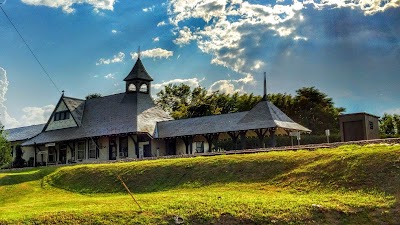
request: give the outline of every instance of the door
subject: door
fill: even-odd
[[[116,140],[115,138],[111,139],[109,141],[109,160],[116,160],[117,153],[117,149]]]
[[[66,164],[67,152],[67,147],[66,145],[62,145],[60,146],[59,155],[59,160],[62,164]]]
[[[344,141],[354,141],[363,140],[364,138],[364,132],[363,125],[363,121],[359,120],[360,121],[355,121],[345,122],[343,123]]]
[[[143,145],[144,155],[144,157],[152,157],[150,145],[146,144],[148,145]]]

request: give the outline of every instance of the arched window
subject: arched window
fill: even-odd
[[[139,92],[146,93],[148,92],[148,88],[147,84],[142,84],[140,87]]]
[[[129,83],[128,90],[128,91],[133,92],[137,91],[136,90],[136,85],[132,83],[130,85]]]

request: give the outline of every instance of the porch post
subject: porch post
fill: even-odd
[[[246,147],[246,135],[247,131],[240,131],[241,148],[241,150],[245,149]]]
[[[259,139],[259,147],[261,148],[265,148],[265,135],[268,130],[266,128],[263,132],[263,129],[258,129],[254,130],[257,135]]]
[[[275,130],[276,132],[275,128],[271,130],[270,131],[270,143],[271,147],[276,147],[276,141]]]
[[[237,143],[239,135],[239,132],[237,131],[233,131],[231,132],[227,132],[228,134],[231,138],[234,143],[235,147],[234,149],[236,150],[237,148]]]

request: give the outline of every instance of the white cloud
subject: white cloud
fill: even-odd
[[[42,107],[26,107],[22,108],[23,115],[18,119],[13,117],[9,115],[7,111],[7,107],[5,106],[6,96],[8,89],[9,82],[8,82],[6,70],[0,67],[0,118],[1,122],[7,129],[22,126],[26,126],[34,124],[39,124],[47,122],[48,119],[54,108],[54,105],[49,105]]]
[[[113,7],[117,0],[20,0],[24,3],[30,5],[41,6],[45,6],[53,8],[62,8],[62,10],[66,13],[72,13],[76,10],[73,7],[73,5],[80,4],[87,4],[92,6],[95,12],[99,12],[99,10],[109,10],[113,11]]]
[[[384,1],[378,0],[355,0],[351,1],[345,0],[308,0],[307,3],[313,5],[316,9],[335,8],[352,8],[352,9],[356,8],[360,9],[364,11],[364,15],[373,15],[377,13],[382,12],[390,8],[396,8],[400,7],[400,1],[398,0],[382,0]]]
[[[238,82],[237,80],[220,80],[215,82],[209,87],[208,91],[210,92],[215,91],[219,91],[223,93],[232,94],[236,92],[243,92],[243,85],[240,85],[239,87],[235,87],[238,86]]]
[[[110,73],[106,75],[103,77],[106,79],[115,79],[114,74],[112,73]]]
[[[169,51],[164,49],[158,48],[153,49],[147,50],[140,52],[140,57],[143,58],[168,58],[172,56],[173,56],[173,51]],[[130,53],[132,58],[132,59],[136,59],[138,57],[138,53]]]
[[[193,88],[196,87],[200,86],[200,83],[206,79],[204,78],[200,79],[196,78],[189,78],[187,79],[175,79],[171,80],[156,84],[152,84],[152,88],[157,89],[161,89],[165,86],[169,85],[170,84],[178,84],[183,83]]]
[[[116,30],[115,29],[111,30],[112,33],[115,34],[119,31]]]
[[[143,12],[153,12],[155,8],[155,5],[152,5],[152,6],[145,8],[142,9]]]
[[[39,107],[24,107],[22,110],[24,114],[23,115],[20,120],[22,125],[24,126],[28,125],[46,123],[49,118],[55,107],[54,105],[45,105],[47,106]]]
[[[159,40],[159,37],[155,37],[154,39],[153,37],[153,42],[159,42],[160,38]]]
[[[265,66],[269,65],[266,56],[271,52],[276,52],[276,46],[284,40],[291,44],[295,44],[301,41],[307,41],[309,37],[297,32],[298,27],[305,21],[302,11],[308,8],[320,9],[331,9],[343,7],[354,8],[363,10],[365,15],[370,15],[387,9],[400,6],[400,0],[388,0],[384,1],[368,0],[306,0],[302,1],[296,0],[289,1],[279,0],[275,3],[263,5],[240,0],[170,0],[168,5],[169,23],[174,25],[173,32],[176,36],[174,43],[181,46],[194,42],[202,52],[212,55],[211,63],[223,66],[244,75],[244,77],[233,82],[228,80],[217,83],[213,87],[220,85],[228,92],[242,87],[232,89],[232,85],[242,83],[246,84],[253,81],[253,76],[249,73],[263,71]],[[193,19],[199,19],[204,21],[205,25],[188,27],[187,22]]]
[[[166,24],[166,22],[164,21],[162,21],[158,23],[157,26],[158,27],[167,25]]]
[[[119,54],[112,56],[114,57],[110,59],[106,59],[102,58],[98,60],[100,61],[96,62],[96,65],[109,64],[114,63],[118,63],[123,61],[125,57],[125,54],[122,52],[117,53]]]

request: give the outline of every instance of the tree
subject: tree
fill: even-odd
[[[335,107],[332,98],[329,98],[326,94],[321,92],[314,87],[305,87],[296,91],[296,95],[294,98],[294,113],[291,118],[295,121],[312,130],[314,134],[324,134],[325,129],[330,129],[332,133],[339,133],[339,127],[338,116],[346,109],[339,107],[340,108]]]
[[[3,127],[1,125],[0,130],[0,167],[2,167],[9,164],[10,163],[12,159],[11,154],[11,148],[10,143],[6,140]]]
[[[385,113],[381,119],[379,120],[380,126],[380,130],[381,134],[385,135],[389,135],[390,136],[395,134],[395,125],[394,120],[392,115]]]
[[[169,112],[174,119],[188,118],[220,114],[249,111],[262,100],[261,96],[246,93],[242,94],[237,93],[231,94],[221,93],[218,91],[209,92],[204,87],[197,87],[192,90],[188,85],[182,84],[178,85],[170,84],[157,94],[158,98],[156,101],[163,109]],[[272,94],[268,95],[268,99],[275,105],[296,122],[312,130],[314,134],[324,134],[325,129],[330,129],[332,134],[339,133],[339,125],[338,118],[339,114],[345,111],[345,109],[335,107],[332,99],[314,87],[305,87],[296,91],[296,96],[284,93]]]
[[[98,93],[90,93],[92,94],[88,94],[85,98],[87,99],[85,100],[96,98],[102,97],[102,94]]]
[[[393,114],[393,120],[395,128],[395,133],[398,135],[400,135],[400,115],[396,114]]]

